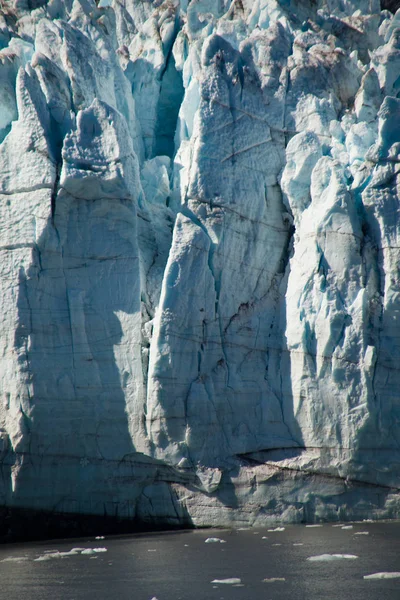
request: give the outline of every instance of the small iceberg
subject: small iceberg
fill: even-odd
[[[357,559],[358,557],[359,556],[348,554],[321,554],[323,555],[312,556],[307,558],[308,561],[313,562],[326,562],[346,559],[351,560]]]
[[[363,579],[368,580],[387,579],[391,579],[400,578],[400,572],[379,572],[377,573],[376,573],[364,576]]]
[[[241,584],[241,579],[239,578],[228,578],[224,579],[215,579],[211,581],[211,583],[216,584],[223,584],[236,585]]]

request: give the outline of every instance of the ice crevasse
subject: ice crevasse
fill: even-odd
[[[0,515],[23,511],[116,517],[151,526],[263,525],[264,523],[400,517],[400,214],[398,185],[400,168],[400,14],[395,3],[364,0],[4,0],[0,8]]]

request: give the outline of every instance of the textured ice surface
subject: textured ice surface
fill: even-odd
[[[0,506],[134,518],[147,524],[248,525],[400,516],[400,286],[400,233],[398,185],[400,152],[400,15],[382,9],[379,0],[197,0],[105,1],[81,0],[28,2],[8,0],[0,5]]]

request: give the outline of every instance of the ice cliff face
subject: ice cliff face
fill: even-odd
[[[235,523],[400,516],[400,214],[398,184],[400,145],[400,10],[375,0],[120,0],[94,2],[90,0],[4,0],[0,4],[0,461],[0,506],[132,518],[152,524],[228,525]]]

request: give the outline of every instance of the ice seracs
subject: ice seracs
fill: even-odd
[[[73,0],[63,3],[52,0],[29,8],[25,2],[10,2],[0,12],[0,458],[4,475],[0,484],[0,504],[14,509],[125,517],[153,525],[265,526],[277,532],[276,523],[392,517],[400,515],[399,328],[399,230],[398,167],[400,148],[400,16],[382,9],[378,0],[325,2],[168,0],[158,2]]]

